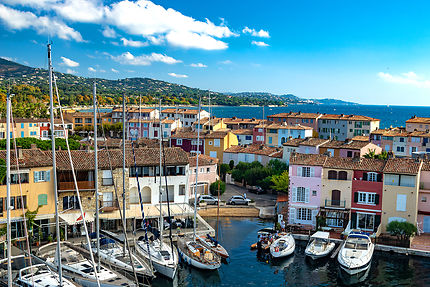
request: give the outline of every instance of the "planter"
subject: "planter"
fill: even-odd
[[[256,206],[256,202],[250,202],[249,201],[248,206]]]
[[[201,207],[206,207],[207,205],[207,203],[205,202],[200,202],[199,205]]]

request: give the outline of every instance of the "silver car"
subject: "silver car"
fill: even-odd
[[[248,205],[248,204],[250,201],[250,199],[244,198],[246,197],[239,195],[235,195],[237,196],[232,196],[228,202],[228,204],[235,205]]]
[[[217,205],[218,203],[218,199],[210,195],[200,195],[198,198],[198,203],[204,202],[208,204],[209,205]]]

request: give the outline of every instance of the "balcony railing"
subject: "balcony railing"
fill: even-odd
[[[100,201],[101,211],[106,212],[111,212],[115,210],[119,209],[119,205],[117,200],[113,200],[115,201]]]
[[[79,181],[77,182],[79,190],[94,190],[95,188],[95,182],[93,181]],[[59,191],[73,191],[75,190],[75,186],[74,182],[59,182]]]
[[[337,200],[325,199],[325,207],[329,207],[344,208],[346,207],[346,200]]]

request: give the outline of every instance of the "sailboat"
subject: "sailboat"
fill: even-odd
[[[159,171],[160,169],[159,178],[159,206],[160,210],[159,223],[159,237],[152,240],[148,239],[147,233],[136,242],[136,250],[139,255],[150,261],[157,272],[171,279],[174,278],[177,270],[178,262],[178,256],[173,247],[173,244],[168,244],[163,241],[163,226],[162,203],[161,185],[162,179],[162,136],[161,113],[161,101],[160,99],[159,134],[160,138],[159,141]],[[136,173],[136,178],[138,186],[139,197],[141,198],[140,188],[137,173],[136,160],[134,160]],[[143,224],[145,224],[145,221],[142,203],[140,203],[141,205]],[[146,226],[143,226],[145,230],[146,231]],[[133,156],[134,154],[134,146],[133,148]]]
[[[197,144],[196,172],[196,181],[194,189],[194,211],[193,234],[192,238],[183,237],[178,239],[177,243],[178,251],[183,260],[188,264],[199,269],[210,270],[214,270],[218,269],[221,265],[221,258],[217,254],[197,240],[196,230],[197,214],[197,196],[198,178],[198,174],[199,168],[198,163],[200,135],[200,119],[201,103],[201,99],[199,99],[198,129]]]

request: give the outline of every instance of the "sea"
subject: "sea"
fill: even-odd
[[[422,117],[430,117],[430,107],[422,106],[406,106],[374,105],[318,105],[302,104],[300,105],[290,105],[286,107],[274,107],[242,106],[213,106],[210,108],[213,115],[219,117],[229,118],[234,116],[240,118],[255,118],[260,119],[267,118],[267,116],[279,113],[296,112],[326,113],[327,114],[351,114],[369,116],[380,120],[380,128],[386,128],[400,126],[405,126],[405,121],[409,119],[414,115]],[[108,108],[104,108],[100,111],[109,112],[112,110]],[[204,105],[203,109],[209,111],[209,107]],[[89,109],[83,109],[80,111],[93,111]],[[192,109],[196,109],[194,106]]]
[[[250,246],[257,241],[257,232],[260,228],[273,226],[272,222],[252,218],[233,218],[226,217],[220,218],[218,236],[220,242],[226,248],[230,255],[229,260],[216,271],[201,271],[182,264],[176,278],[173,282],[158,277],[153,283],[153,287],[176,286],[181,287],[202,286],[307,286],[430,286],[430,260],[425,258],[394,254],[383,252],[375,251],[370,268],[363,274],[359,276],[349,276],[340,270],[336,259],[329,258],[313,261],[305,257],[304,252],[307,243],[303,241],[296,241],[296,248],[294,254],[282,260],[273,261],[268,258],[259,258],[256,251],[250,250]],[[205,218],[212,226],[216,227],[216,218]]]

